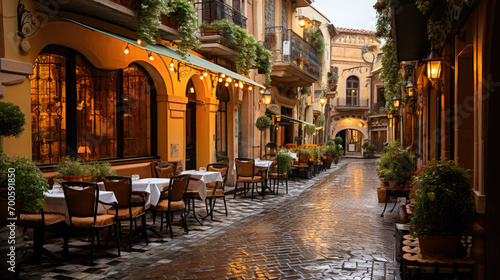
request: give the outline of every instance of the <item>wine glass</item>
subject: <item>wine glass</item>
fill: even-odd
[[[206,171],[206,167],[200,167],[199,170],[201,172],[205,172]]]
[[[133,174],[132,173],[131,178],[133,181],[137,180],[141,179],[140,178],[139,174]]]

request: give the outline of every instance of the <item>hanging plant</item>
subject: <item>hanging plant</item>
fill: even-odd
[[[3,152],[3,138],[6,137],[17,136],[24,131],[24,125],[26,124],[25,115],[21,110],[19,106],[9,102],[0,102],[0,154],[4,153]]]
[[[319,116],[317,117],[316,122],[316,127],[323,127],[325,122],[325,117],[324,113],[321,112]]]
[[[222,44],[235,51],[235,59],[236,69],[238,73],[248,75],[251,68],[257,68],[259,72],[266,75],[266,84],[270,84],[270,75],[272,67],[272,64],[270,60],[271,53],[257,42],[253,35],[249,34],[248,31],[228,20],[219,20],[209,23],[203,23],[199,28],[204,30],[211,29],[215,30],[217,34],[221,36],[221,44]]]
[[[446,38],[447,34],[451,31],[453,19],[452,15],[453,11],[453,6],[458,5],[463,1],[460,0],[418,0],[414,3],[423,15],[428,15],[429,17],[427,21],[427,32],[428,38],[431,42],[432,47],[436,49],[442,48]]]
[[[318,58],[320,66],[321,67],[322,67],[324,58],[325,49],[325,45],[323,36],[321,30],[318,28],[306,28],[304,31],[304,38],[310,45],[314,47],[318,54]]]
[[[392,24],[391,11],[389,3],[389,0],[379,0],[374,6],[378,13],[376,26],[377,30],[376,36],[379,38],[385,39],[386,43],[382,48],[383,53],[382,62],[382,67],[380,77],[384,84],[384,90],[385,100],[392,100],[394,96],[399,96],[402,87],[404,86],[405,82],[401,73],[401,67],[397,59],[395,50],[394,41],[392,34]],[[393,106],[392,102],[386,102],[386,111],[393,111]]]
[[[189,0],[141,0],[141,4],[137,5],[136,11],[138,18],[138,28],[136,33],[141,40],[143,45],[151,44],[152,45],[156,44],[156,38],[160,37],[158,31],[161,25],[160,18],[162,14],[174,19],[178,21],[179,25],[179,38],[181,39],[173,43],[178,45],[181,55],[185,57],[187,50],[198,48],[201,44],[196,36],[197,24],[197,12]]]

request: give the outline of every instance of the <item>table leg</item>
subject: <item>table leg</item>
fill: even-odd
[[[386,199],[383,211],[381,215],[381,217],[384,217],[384,215],[387,205],[388,199],[389,201],[389,196],[387,192],[386,193]]]

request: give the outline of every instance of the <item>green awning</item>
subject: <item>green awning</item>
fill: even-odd
[[[136,41],[132,39],[113,33],[95,28],[74,20],[63,17],[56,15],[51,15],[65,20],[79,25],[86,28],[103,34],[117,39],[143,49],[156,53],[156,54],[165,56],[200,68],[219,73],[222,73],[234,79],[254,85],[256,87],[265,88],[264,86],[242,75],[236,73],[223,67],[211,62],[204,59],[188,53],[185,59],[177,53],[177,50],[168,46],[160,45],[156,45],[138,46]]]

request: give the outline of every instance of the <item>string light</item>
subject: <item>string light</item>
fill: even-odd
[[[174,71],[175,70],[174,65],[175,67],[173,60],[174,59],[172,59],[169,65],[169,69],[170,71]]]
[[[251,91],[253,90],[253,87],[251,86],[249,86],[248,90]]]
[[[127,54],[129,53],[129,45],[128,43],[125,49],[124,48],[124,53]]]
[[[195,92],[194,87],[191,87],[190,90],[191,93],[194,93]]]
[[[264,94],[264,89],[261,89],[260,92],[262,94]]]
[[[142,42],[140,38],[138,39],[137,40],[137,44],[140,45],[142,44]]]
[[[226,82],[231,83],[232,81],[231,77],[228,77],[226,80]]]
[[[151,61],[155,60],[154,59],[154,58],[151,52],[148,52],[148,56]]]
[[[225,78],[226,75],[223,73],[221,75],[222,78]]]
[[[200,80],[203,80],[204,78],[204,76],[202,75],[200,75]]]
[[[229,85],[229,83],[227,81],[225,84],[225,87],[228,87]]]
[[[219,78],[219,83],[222,83],[223,79],[221,78]]]
[[[237,81],[235,79],[235,81],[234,85],[237,89],[238,87],[239,86]]]
[[[240,89],[243,89],[244,87],[243,83],[240,82],[239,85]]]
[[[208,72],[206,70],[203,72],[203,76],[206,77],[208,76]]]

